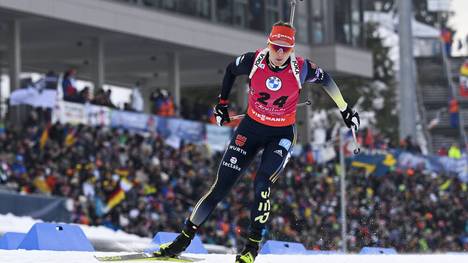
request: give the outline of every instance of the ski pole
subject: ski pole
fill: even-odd
[[[230,117],[231,120],[235,120],[240,119],[245,117],[245,114],[238,114],[240,115],[235,115]],[[307,101],[297,104],[297,107],[301,107],[307,105],[311,105],[311,101],[309,100],[305,100]]]
[[[290,5],[290,19],[289,23],[292,25],[293,25],[295,10],[296,4],[296,0],[291,0]]]
[[[291,0],[290,3],[290,15],[289,24],[292,25],[293,25],[294,19],[295,10],[297,2],[297,0]],[[299,0],[301,1],[303,0]]]
[[[360,153],[360,149],[359,145],[357,141],[356,134],[354,127],[351,127],[352,134],[353,136],[354,143],[355,149],[354,147],[353,153],[356,155]]]

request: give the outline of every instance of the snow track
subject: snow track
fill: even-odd
[[[427,263],[447,263],[468,262],[468,253],[464,254],[444,254],[422,255],[261,255],[257,258],[256,263],[307,263],[311,262],[322,263],[416,263],[420,262]],[[93,255],[105,256],[106,255],[115,255],[119,253],[99,252],[69,252],[47,251],[6,250],[0,250],[0,263],[40,263],[44,262],[51,263],[71,263],[98,262]],[[194,254],[184,254],[187,256],[206,259],[199,262],[214,263],[234,263],[235,255],[230,255],[210,254],[206,255]],[[140,262],[159,262],[157,261],[137,261]]]

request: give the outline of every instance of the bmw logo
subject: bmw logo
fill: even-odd
[[[282,85],[281,79],[275,76],[270,76],[266,81],[266,86],[269,90],[276,91],[280,89]]]

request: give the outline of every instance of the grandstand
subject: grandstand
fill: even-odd
[[[77,131],[70,131],[71,127],[57,124],[49,128],[49,138],[41,152],[38,132],[45,127],[32,124],[23,134],[7,132],[1,141],[3,161],[2,166],[7,177],[3,184],[7,189],[24,194],[41,194],[67,197],[74,201],[69,212],[71,222],[89,225],[103,225],[149,238],[159,231],[177,231],[186,216],[187,207],[191,207],[210,185],[221,154],[207,155],[205,147],[189,144],[176,148],[168,145],[161,137],[98,127],[79,127]],[[357,252],[364,246],[394,247],[401,252],[458,251],[464,250],[461,241],[468,214],[466,209],[467,191],[465,183],[448,175],[437,175],[426,169],[398,169],[379,176],[370,175],[364,176],[363,168],[353,168],[348,171],[348,182],[349,250]],[[301,242],[308,248],[318,250],[339,250],[340,244],[338,162],[332,161],[322,164],[308,162],[305,151],[300,155],[294,157],[284,172],[283,180],[279,181],[276,194],[272,200],[274,217],[267,235],[270,239]],[[245,232],[249,222],[249,211],[241,208],[251,201],[252,195],[250,189],[255,173],[254,166],[247,172],[229,197],[221,203],[220,207],[200,232],[204,241],[211,244],[220,244],[230,247],[235,246]],[[125,191],[123,200],[113,200],[116,191]],[[66,139],[72,132],[74,139]]]
[[[285,18],[287,11],[283,5],[266,6],[265,21],[262,28],[256,28],[245,20],[252,15],[243,1],[229,1],[235,6],[245,7],[244,12],[236,13],[229,9],[225,12],[213,5],[217,12],[211,12],[206,20],[196,16],[196,9],[188,13],[182,11],[184,1],[167,1],[176,3],[172,9],[156,1],[107,1],[103,0],[63,1],[44,0],[31,2],[27,1],[3,1],[0,7],[2,28],[0,51],[3,55],[2,67],[6,68],[12,65],[15,70],[10,72],[12,79],[18,79],[20,70],[44,73],[50,71],[63,72],[69,68],[76,68],[79,79],[90,80],[96,88],[108,84],[130,87],[138,80],[146,87],[141,90],[145,102],[146,112],[150,110],[149,98],[155,87],[164,88],[173,94],[176,105],[180,105],[182,98],[191,99],[194,90],[212,100],[218,91],[225,67],[229,61],[249,50],[254,50],[265,45],[265,36],[274,19]],[[326,1],[317,1],[297,10],[296,23],[300,25],[308,22],[307,10],[315,9],[317,29],[308,28],[298,29],[301,34],[296,50],[305,57],[313,57],[314,61],[336,76],[348,77],[353,76],[372,77],[372,58],[370,53],[362,48],[362,34],[354,33],[351,40],[347,19],[336,26],[324,18],[339,15],[338,9]],[[240,107],[245,108],[246,101],[242,91],[244,79],[238,83],[233,96]],[[300,139],[309,140],[309,133],[305,131],[308,119],[304,119]],[[19,86],[19,80],[12,85],[14,90]],[[352,22],[361,27],[363,20]],[[349,5],[347,11],[351,12],[353,7]],[[149,7],[143,3],[155,3]],[[212,1],[198,1],[208,4]],[[309,45],[316,43],[313,49]],[[184,89],[190,90],[185,94]]]

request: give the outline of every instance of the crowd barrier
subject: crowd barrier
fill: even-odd
[[[94,251],[94,248],[91,243],[87,238],[82,230],[78,225],[66,224],[44,223],[35,223],[26,234],[22,233],[6,232],[0,239],[0,249],[15,250],[15,249],[36,250],[69,251]]]
[[[180,146],[181,142],[192,143],[197,144],[201,142],[208,144],[212,150],[219,151],[224,150],[229,140],[233,130],[229,127],[219,127],[215,125],[194,121],[185,120],[176,118],[168,118],[144,113],[115,110],[107,107],[88,104],[83,104],[60,101],[53,110],[52,115],[52,123],[59,121],[62,123],[79,124],[94,126],[108,126],[116,128],[122,128],[130,130],[146,132],[155,132],[161,135],[166,141],[166,143],[176,148]]]
[[[6,232],[0,239],[0,249],[9,250],[13,250],[18,248],[18,247],[21,243],[26,235],[27,234],[22,233],[12,232]]]
[[[0,249],[7,250],[15,250],[19,249],[32,250],[65,251],[95,251],[93,246],[82,230],[79,225],[71,224],[41,223],[35,223],[27,233],[8,232],[0,237]],[[342,252],[336,251],[325,251],[307,250],[302,243],[289,242],[274,240],[267,240],[262,246],[259,254],[286,255],[309,255],[332,254],[342,254]],[[160,245],[172,241],[177,237],[178,233],[168,232],[158,232],[144,250],[148,252],[158,251]],[[196,235],[191,244],[186,250],[187,253],[200,254],[209,254],[207,250],[199,237]],[[359,254],[396,254],[396,250],[392,248],[370,247],[364,247]]]

